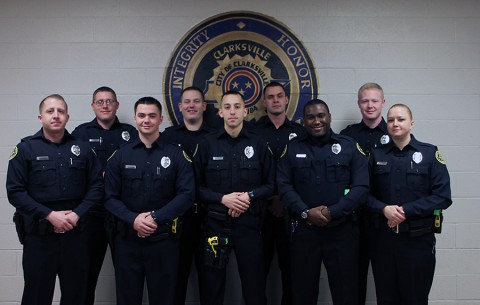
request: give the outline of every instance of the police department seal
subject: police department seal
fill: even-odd
[[[318,95],[318,82],[312,59],[298,37],[283,24],[271,17],[253,12],[235,11],[211,17],[192,28],[180,41],[172,53],[166,67],[164,77],[164,98],[168,116],[171,123],[176,125],[183,120],[177,106],[182,90],[190,85],[203,89],[207,103],[206,121],[215,126],[221,120],[217,115],[217,105],[223,93],[229,90],[236,90],[244,95],[248,112],[247,120],[258,119],[265,114],[262,102],[262,94],[264,86],[273,81],[283,84],[289,97],[289,105],[287,111],[288,118],[294,120],[301,119],[303,104]]]

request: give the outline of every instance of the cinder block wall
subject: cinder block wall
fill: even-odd
[[[21,138],[38,131],[37,108],[40,100],[48,94],[59,93],[65,96],[69,104],[71,119],[67,127],[70,131],[80,123],[92,119],[90,104],[92,90],[106,84],[118,91],[120,103],[119,116],[122,121],[133,123],[133,104],[140,96],[151,95],[161,99],[163,74],[167,59],[178,41],[195,24],[213,15],[232,10],[249,10],[269,15],[284,23],[303,40],[315,63],[320,83],[320,96],[329,103],[334,120],[333,127],[337,132],[350,123],[359,121],[359,113],[355,103],[357,87],[368,81],[379,82],[384,88],[388,105],[403,101],[411,106],[416,122],[414,133],[418,139],[438,145],[451,173],[454,204],[446,213],[444,233],[437,238],[437,269],[431,296],[431,304],[480,304],[480,268],[478,262],[480,255],[480,210],[479,206],[480,188],[480,73],[480,2],[475,0],[432,0],[418,1],[372,0],[240,1],[109,0],[105,1],[0,0],[0,140],[0,179],[4,186],[8,158],[14,146]],[[19,304],[23,287],[21,260],[23,251],[17,240],[11,216],[13,212],[3,187],[0,191],[0,305]],[[113,269],[108,256],[99,282],[97,304],[115,304]],[[233,275],[228,286],[228,304],[241,304],[238,278]],[[274,271],[269,284],[270,300],[278,300],[278,271]],[[319,304],[328,304],[330,299],[325,274],[322,278]],[[194,286],[189,292],[188,300],[192,305],[197,303],[197,293]],[[373,283],[370,278],[368,301],[374,305]],[[171,124],[166,119],[161,129]],[[54,302],[60,299],[57,291]]]

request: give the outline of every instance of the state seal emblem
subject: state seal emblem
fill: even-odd
[[[318,81],[312,59],[298,37],[285,25],[271,17],[253,12],[241,11],[234,11],[213,16],[197,25],[184,35],[172,53],[166,67],[164,77],[164,99],[168,117],[172,125],[178,125],[183,119],[177,107],[183,89],[190,86],[195,86],[203,90],[207,104],[205,120],[213,126],[223,126],[223,122],[218,116],[218,104],[224,92],[235,89],[244,95],[248,114],[246,120],[258,119],[265,114],[262,95],[263,89],[270,82],[280,82],[285,88],[290,101],[287,110],[287,117],[293,121],[301,119],[303,105],[318,95]]]

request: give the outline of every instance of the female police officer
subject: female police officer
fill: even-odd
[[[389,110],[387,116],[387,129],[393,141],[373,150],[370,157],[371,193],[368,203],[374,224],[370,234],[372,264],[376,288],[377,304],[422,304],[427,305],[429,292],[432,284],[435,265],[435,241],[434,232],[440,231],[441,219],[440,210],[448,207],[452,204],[449,175],[444,161],[435,146],[417,141],[410,132],[414,124],[411,111],[407,105],[395,104]]]

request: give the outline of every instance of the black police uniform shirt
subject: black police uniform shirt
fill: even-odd
[[[162,139],[167,142],[173,143],[181,148],[193,159],[198,150],[198,145],[205,135],[215,130],[203,123],[199,130],[193,131],[188,130],[186,126],[182,124],[175,126],[171,126],[165,129],[160,135]]]
[[[14,149],[10,158],[7,176],[7,192],[10,203],[23,215],[38,220],[44,219],[52,211],[67,210],[71,209],[81,218],[94,205],[102,201],[104,192],[100,163],[87,142],[73,136],[66,131],[60,143],[55,143],[43,137],[43,129],[34,135],[24,138]]]
[[[97,154],[102,166],[102,170],[105,170],[108,158],[119,148],[124,144],[138,138],[138,131],[131,125],[119,122],[117,116],[113,125],[107,130],[100,126],[96,118],[89,122],[78,125],[72,133],[73,135],[89,142],[92,148]]]
[[[386,205],[401,205],[407,217],[417,216],[422,217],[432,216],[435,209],[445,209],[450,206],[452,202],[451,197],[450,180],[446,165],[436,146],[418,141],[412,134],[410,143],[401,150],[396,147],[393,142],[373,150],[369,162],[371,178],[371,195],[367,204],[375,213],[383,214],[383,210]]]
[[[271,149],[273,153],[275,161],[278,161],[280,157],[283,150],[288,143],[288,142],[297,137],[300,137],[306,134],[306,132],[303,126],[299,124],[286,119],[284,123],[277,129],[275,125],[271,121],[267,115],[265,115],[253,125],[252,124],[251,129],[262,137],[266,141],[268,145]]]
[[[381,121],[375,128],[371,128],[366,125],[362,120],[360,123],[352,124],[348,126],[340,132],[340,134],[348,136],[358,142],[364,152],[368,157],[370,154],[372,149],[379,146],[389,143],[391,140],[387,130],[387,125],[383,117]]]
[[[331,131],[322,142],[307,135],[290,142],[283,153],[277,168],[277,183],[281,199],[290,210],[299,215],[302,211],[322,205],[328,206],[332,219],[341,218],[351,214],[368,196],[369,181],[367,160],[358,143],[354,142],[350,137],[339,135]]]
[[[105,175],[106,209],[119,219],[129,224],[133,225],[135,219],[140,212],[155,211],[157,223],[166,223],[181,215],[192,206],[195,194],[195,181],[190,158],[178,147],[159,138],[153,143],[151,148],[147,148],[139,139],[126,144],[116,151],[108,161]]]
[[[213,205],[217,210],[226,212],[227,208],[220,203],[223,195],[235,192],[250,192],[253,196],[252,201],[265,199],[271,195],[273,191],[275,174],[272,153],[265,141],[257,135],[244,127],[236,138],[231,137],[224,128],[208,135],[205,138],[200,144],[199,151],[194,161],[199,195],[202,204]],[[262,211],[249,209],[249,213],[257,213]]]

